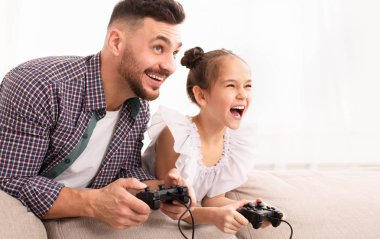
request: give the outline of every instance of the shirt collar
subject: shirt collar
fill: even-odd
[[[87,64],[86,78],[85,83],[86,81],[86,91],[85,102],[86,108],[90,111],[100,110],[105,112],[106,106],[103,85],[101,76],[100,65],[100,52],[95,55],[91,56],[87,58],[86,66]]]
[[[140,108],[140,99],[137,97],[132,98],[128,99],[125,103],[129,107],[131,114],[132,117],[135,118],[139,112]]]
[[[101,76],[100,59],[100,52],[95,55],[88,57],[87,63],[86,82],[86,98],[85,103],[89,111],[99,111],[99,115],[102,119],[106,112],[106,106],[104,92],[103,84]],[[124,105],[128,107],[130,111],[133,118],[135,118],[139,112],[140,108],[140,99],[137,97],[127,99]]]

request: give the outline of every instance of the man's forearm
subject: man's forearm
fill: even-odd
[[[75,189],[67,187],[63,187],[57,199],[53,205],[47,213],[43,217],[43,219],[51,219],[58,218],[73,217],[84,216],[93,217],[93,211],[91,205],[92,198],[94,198],[96,193],[96,189]]]

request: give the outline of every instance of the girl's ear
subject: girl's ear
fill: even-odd
[[[199,106],[203,107],[206,106],[207,102],[205,95],[204,89],[203,91],[199,86],[194,86],[192,89],[195,99]]]
[[[119,56],[122,52],[122,47],[123,43],[122,39],[123,37],[123,33],[119,30],[115,28],[116,29],[112,29],[108,34],[108,37],[107,42],[108,48],[115,56]]]

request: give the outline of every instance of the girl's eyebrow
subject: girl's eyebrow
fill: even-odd
[[[238,81],[234,79],[227,79],[223,81],[223,83],[227,83],[232,82],[233,83]],[[252,83],[252,81],[253,80],[249,79],[244,82],[245,83]]]
[[[236,80],[232,79],[227,79],[223,81],[224,83],[231,82],[236,82]]]

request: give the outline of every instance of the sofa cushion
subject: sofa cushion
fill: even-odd
[[[47,237],[45,229],[40,219],[36,217],[33,213],[27,211],[26,207],[23,206],[20,201],[10,196],[4,192],[0,190],[0,238],[25,239],[46,239]]]
[[[257,197],[261,197],[265,202],[281,209],[286,215],[286,219],[293,227],[294,231],[293,238],[298,239],[310,238],[317,239],[334,239],[338,238],[353,239],[363,238],[370,239],[380,239],[380,167],[362,167],[358,168],[312,170],[299,169],[287,170],[254,170],[250,173],[248,182],[236,190],[229,193],[228,197],[236,199],[248,199],[253,200]],[[237,238],[273,239],[289,238],[290,229],[284,222],[278,228],[271,227],[255,230],[250,226],[242,230],[237,234]]]
[[[177,221],[172,220],[158,210],[159,211],[153,211],[148,221],[141,226],[137,227],[132,227],[125,230],[117,230],[113,229],[99,221],[91,218],[77,218],[53,220],[48,220],[44,222],[49,238],[54,239],[101,239],[105,238],[120,239],[174,239],[185,238],[181,235],[177,225]],[[195,238],[220,239],[236,239],[236,235],[227,234],[220,232],[215,226],[209,225],[197,225],[195,231]],[[191,238],[191,227],[183,221],[181,227],[187,238]]]

